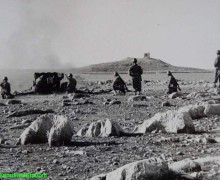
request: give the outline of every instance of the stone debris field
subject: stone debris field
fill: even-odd
[[[0,105],[0,172],[17,172],[48,173],[48,179],[72,180],[143,180],[147,179],[158,180],[202,179],[207,180],[220,179],[220,92],[217,88],[213,88],[213,84],[206,81],[180,81],[181,92],[166,95],[167,81],[153,81],[143,82],[143,94],[135,96],[133,92],[129,92],[125,95],[114,96],[109,90],[111,81],[106,82],[90,83],[85,88],[81,87],[81,91],[85,93],[77,94],[26,95],[18,96],[11,100],[1,100]],[[94,92],[93,94],[86,93],[88,89]],[[129,90],[132,87],[128,84]]]

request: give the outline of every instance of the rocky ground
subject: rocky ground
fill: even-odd
[[[156,131],[142,135],[133,135],[117,137],[79,137],[75,135],[72,138],[72,144],[65,146],[49,147],[48,143],[40,144],[16,145],[17,140],[26,127],[37,118],[41,114],[34,114],[17,117],[7,117],[14,112],[24,110],[45,110],[52,109],[56,114],[65,115],[73,123],[75,134],[84,124],[102,120],[107,118],[116,122],[127,132],[132,133],[135,127],[139,125],[159,112],[165,112],[168,110],[174,110],[187,105],[208,101],[214,99],[216,104],[220,97],[208,82],[180,82],[183,95],[172,100],[165,94],[166,82],[157,81],[144,84],[144,90],[143,94],[147,96],[148,100],[129,102],[128,98],[134,93],[130,92],[125,95],[114,96],[110,93],[89,96],[76,99],[70,106],[63,105],[63,100],[68,96],[63,94],[43,95],[33,95],[21,96],[15,97],[22,103],[6,104],[7,100],[2,100],[0,108],[0,155],[0,172],[43,172],[48,174],[48,179],[69,179],[84,180],[100,174],[110,172],[124,165],[136,161],[156,157],[160,157],[168,164],[188,158],[195,160],[204,157],[210,156],[215,157],[220,156],[220,150],[218,137],[220,137],[220,131],[212,132],[213,129],[217,129],[220,125],[220,115],[214,115],[193,120],[196,132],[191,134],[185,133],[176,134],[170,133],[164,133],[161,131]],[[220,177],[220,161],[203,163],[200,170],[196,172],[186,172],[201,179],[212,179]],[[190,92],[197,92],[196,95],[190,98],[186,98]],[[116,103],[105,103],[113,100],[120,101],[120,104]],[[171,106],[162,106],[162,103],[168,101]],[[101,88],[108,88],[104,85],[100,85]],[[201,92],[199,96],[198,92]]]

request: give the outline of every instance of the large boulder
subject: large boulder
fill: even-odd
[[[116,136],[120,136],[125,133],[124,132],[122,128],[115,122],[108,119],[104,120],[100,120],[96,122],[91,123],[90,125],[88,124],[84,125],[77,133],[78,136],[95,137],[103,137]]]
[[[167,165],[162,163],[163,162],[157,162],[156,158],[150,158],[152,159],[148,159],[142,160],[127,164],[113,171],[106,174],[102,174],[94,177],[89,180],[93,180],[140,180],[148,179],[153,180],[172,179],[174,174],[172,171],[170,171]]]
[[[63,116],[51,115],[43,115],[38,118],[33,122],[31,124],[28,128],[26,128],[20,136],[17,144],[25,145],[26,144],[46,143],[47,142],[51,145],[61,145],[70,142],[73,134],[73,127],[71,123],[67,118]]]
[[[211,164],[209,163],[216,164],[220,164],[220,156],[209,156],[200,158],[194,160],[194,162],[201,164],[199,165]]]
[[[195,130],[190,114],[187,112],[183,112],[175,110],[170,110],[164,113],[158,113],[156,114],[151,118],[145,121],[135,129],[135,133],[144,133],[161,130],[162,132],[173,133],[193,133]]]
[[[194,161],[188,158],[177,162],[175,162],[171,164],[169,164],[169,169],[170,169],[176,172],[181,173],[186,173],[194,171],[201,171],[201,167],[199,163],[198,162],[194,162]]]
[[[206,116],[204,112],[205,108],[205,106],[203,105],[188,105],[190,106],[185,106],[179,109],[180,112],[188,112],[190,115],[192,119],[197,119],[203,117],[205,117]]]
[[[209,104],[205,106],[205,110],[204,111],[206,115],[220,115],[220,104]]]
[[[53,125],[51,129],[50,130],[48,141],[49,145],[52,146],[56,145],[56,146],[68,144],[71,142],[71,139],[73,135],[73,127],[68,119],[64,116],[54,116],[53,121]]]

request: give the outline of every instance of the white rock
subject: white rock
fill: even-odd
[[[215,137],[214,140],[218,143],[220,143],[220,137]]]
[[[167,165],[162,163],[161,161],[158,162],[155,157],[150,159],[147,159],[127,164],[113,171],[106,174],[102,174],[94,177],[89,180],[98,180],[102,179],[109,180],[133,180],[152,179],[161,179],[166,176],[166,177],[170,175],[170,172]]]
[[[220,164],[220,156],[212,156],[214,157],[209,156],[208,157],[200,158],[193,161],[196,162],[202,165],[211,163],[215,163]]]
[[[53,125],[51,129],[50,130],[49,136],[48,140],[49,146],[60,145],[62,145],[67,144],[71,142],[71,139],[73,135],[73,126],[71,122],[64,116],[60,116],[60,115],[58,116],[54,116],[53,119]]]
[[[89,124],[88,123],[84,125],[83,126],[77,133],[77,136],[85,136],[87,131],[89,127]]]
[[[170,99],[173,99],[178,97],[181,97],[182,95],[182,93],[180,92],[175,92],[171,94],[168,96]]]
[[[168,168],[176,172],[181,173],[185,173],[195,171],[201,171],[201,165],[200,167],[199,163],[195,162],[192,160],[188,158],[177,162],[175,162],[174,163],[167,165],[170,167]]]
[[[151,132],[157,130],[162,130],[163,132],[172,133],[178,133],[182,132],[191,133],[195,131],[195,129],[191,118],[188,112],[183,112],[175,110],[170,110],[164,113],[158,113],[151,118],[147,120],[144,121],[143,124],[139,125],[135,130],[136,133],[142,133]]]
[[[190,106],[186,106],[179,109],[179,111],[184,112],[188,112],[190,115],[192,119],[197,119],[203,117],[205,117],[206,116],[204,112],[205,108],[205,106],[201,105],[188,105]]]
[[[79,150],[77,151],[71,151],[67,152],[68,154],[79,155],[86,155],[87,154],[86,151]]]
[[[20,144],[24,145],[27,144],[41,143],[45,143],[48,141],[47,136],[48,135],[53,123],[52,122],[52,116],[49,116],[45,115],[38,118],[33,122],[32,122],[30,126],[24,130],[19,139]]]
[[[128,98],[128,102],[139,101],[145,101],[149,100],[149,97],[142,95],[135,95],[137,96],[132,96]]]
[[[108,119],[104,120],[100,120],[96,122],[91,123],[90,125],[85,126],[81,129],[79,130],[77,134],[78,136],[95,137],[102,137],[117,136],[121,136],[124,132],[122,128],[115,122]]]
[[[220,104],[210,104],[205,106],[205,110],[204,111],[206,115],[220,115]]]
[[[22,144],[23,145],[27,144],[44,143],[48,142],[50,146],[51,145],[60,145],[67,142],[70,138],[71,134],[71,131],[73,134],[73,131],[71,123],[66,118],[62,116],[48,115],[43,115],[38,118],[33,122],[31,124],[28,128],[26,128],[20,136],[18,140],[18,144]]]
[[[191,93],[186,96],[188,99],[193,98],[196,96],[197,92],[193,92]]]

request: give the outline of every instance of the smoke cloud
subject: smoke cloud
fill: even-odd
[[[5,66],[8,68],[33,68],[37,69],[56,68],[65,68],[65,65],[61,61],[59,57],[54,49],[54,45],[56,42],[56,38],[60,32],[60,27],[56,24],[55,20],[51,18],[44,14],[35,11],[33,6],[35,5],[30,2],[26,1],[25,0],[26,4],[22,4],[22,13],[20,21],[20,25],[8,39],[7,44],[7,48],[9,52],[9,57]]]

